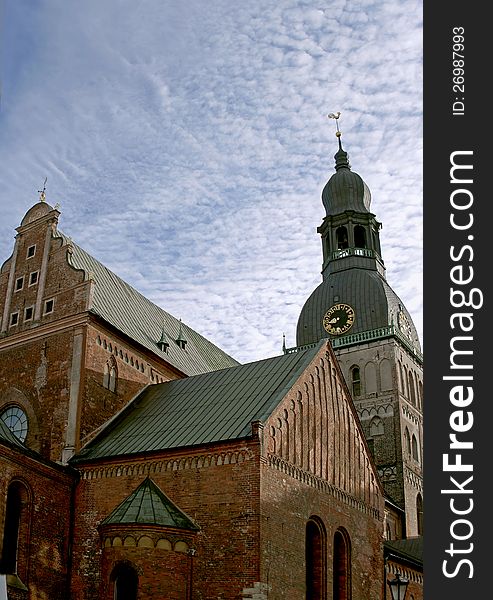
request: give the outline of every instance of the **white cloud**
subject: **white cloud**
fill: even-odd
[[[10,0],[5,9],[6,33],[2,106],[0,113],[0,201],[4,217],[0,229],[0,256],[7,259],[13,244],[14,229],[37,198],[37,191],[48,176],[48,201],[62,204],[61,228],[79,244],[152,299],[244,362],[279,353],[285,331],[288,345],[294,345],[297,318],[304,301],[320,280],[321,247],[316,228],[322,220],[321,190],[332,173],[336,141],[328,112],[342,110],[341,127],[353,169],[363,177],[372,191],[374,212],[384,225],[381,238],[389,282],[410,310],[420,333],[422,329],[421,3],[408,0],[381,2],[330,2],[330,7],[303,0],[231,2],[220,0],[163,3],[156,0],[44,3],[35,11]]]

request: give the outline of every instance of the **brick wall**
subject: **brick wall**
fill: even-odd
[[[139,580],[150,590],[158,578],[165,587],[169,578],[185,573],[186,562],[182,555],[173,556],[167,548],[111,548],[112,555],[98,533],[98,525],[148,476],[182,510],[199,525],[200,530],[188,543],[196,551],[193,561],[193,600],[204,600],[210,598],[233,599],[240,598],[243,589],[252,587],[259,578],[259,441],[248,441],[235,444],[220,444],[206,448],[188,449],[186,453],[166,453],[133,461],[128,458],[96,467],[80,467],[83,475],[78,487],[76,506],[80,506],[74,535],[74,567],[72,585],[73,600],[99,600],[100,585],[107,590],[108,576],[116,560],[125,557],[140,570]],[[179,567],[175,575],[170,571],[168,563],[172,555]],[[141,599],[160,597],[147,592],[142,592]],[[176,541],[180,535],[179,530],[172,541]]]
[[[69,374],[72,356],[73,332],[69,330],[44,338],[36,339],[0,350],[0,359],[2,367],[0,371],[0,408],[12,403],[19,404],[28,415],[29,427],[26,443],[28,447],[38,451],[45,457],[56,461],[60,459],[66,427],[70,386]]]
[[[325,529],[325,573],[328,598],[332,598],[333,572],[333,544],[335,531],[342,528],[348,533],[351,550],[351,576],[352,600],[378,600],[381,596],[383,564],[382,535],[382,522],[368,506],[356,506],[349,497],[330,487],[325,488],[317,478],[278,469],[265,463],[262,468],[261,565],[261,581],[269,586],[269,600],[305,600],[305,560],[306,526],[309,519],[316,516]]]
[[[5,521],[7,492],[10,485],[16,482],[23,488],[23,503],[19,541],[17,572],[21,581],[29,589],[29,593],[12,589],[9,598],[34,599],[62,599],[67,597],[67,577],[69,564],[70,516],[70,499],[75,477],[69,470],[46,465],[19,451],[2,445],[0,449],[0,544],[2,543]]]
[[[83,403],[81,409],[81,439],[84,443],[91,438],[91,434],[125,405],[146,385],[166,381],[177,378],[177,373],[160,361],[130,343],[114,332],[107,329],[92,319],[88,325],[86,333],[83,378],[82,387]],[[104,376],[104,368],[106,364],[115,364],[117,372],[117,379],[115,391],[111,391],[103,386]]]

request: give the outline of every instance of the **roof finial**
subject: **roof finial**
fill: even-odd
[[[284,332],[282,335],[283,339],[282,350],[285,355],[286,353],[286,337]]]
[[[46,198],[46,192],[45,194],[47,178],[46,176],[44,183],[43,188],[42,190],[38,190],[38,192],[40,195],[40,202],[45,202]]]
[[[339,148],[342,149],[341,140],[342,133],[339,128],[338,121],[340,117],[341,113],[342,112],[338,112],[334,113],[329,113],[327,118],[331,118],[335,119],[336,123],[336,132],[335,134],[338,138],[339,144]]]
[[[157,345],[160,349],[161,351],[166,352],[169,346],[168,338],[165,331],[166,322],[163,319],[163,324],[162,331],[160,339],[157,343]]]
[[[338,121],[342,112],[337,112],[335,113],[329,113],[328,118],[333,118],[336,122],[336,135],[338,139],[339,148],[337,152],[334,157],[336,161],[336,170],[339,170],[341,168],[350,168],[348,157],[347,153],[343,150],[341,140],[342,132],[340,131]]]
[[[175,341],[178,346],[182,349],[185,349],[187,342],[186,338],[184,336],[182,326],[182,321],[180,317],[179,322],[179,330],[177,339]]]

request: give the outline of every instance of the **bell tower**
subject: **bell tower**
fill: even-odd
[[[322,338],[329,338],[344,374],[388,498],[405,512],[405,536],[422,535],[423,396],[422,389],[423,373],[420,343],[411,316],[401,300],[387,282],[385,268],[380,245],[381,224],[370,210],[371,196],[369,188],[360,176],[351,169],[348,155],[342,147],[337,115],[330,115],[336,119],[338,147],[335,157],[335,172],[322,190],[322,201],[326,214],[318,230],[322,240],[322,281],[309,297],[301,311],[297,327],[297,348],[318,342]],[[395,537],[396,532],[389,532],[390,537]]]

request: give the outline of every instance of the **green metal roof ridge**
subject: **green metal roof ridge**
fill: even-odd
[[[186,378],[148,386],[127,406],[118,419],[112,421],[72,459],[71,464],[108,457],[159,451],[246,438],[252,435],[251,423],[255,421],[264,422],[290,390],[327,341],[323,339],[314,347],[298,353],[278,356]]]
[[[95,282],[93,299],[89,311],[98,316],[123,333],[175,367],[186,375],[194,375],[241,364],[206,338],[154,303],[75,243],[58,229],[54,237],[61,240],[62,244],[71,246],[72,252],[68,254],[68,262],[72,268],[83,272],[86,280],[92,278]],[[166,324],[166,333],[169,339],[177,341],[181,333],[188,342],[185,349],[171,342],[165,352],[158,345],[164,330],[162,324]]]
[[[145,524],[192,530],[200,529],[198,525],[166,496],[162,491],[148,476],[141,484],[102,521],[101,525]]]

